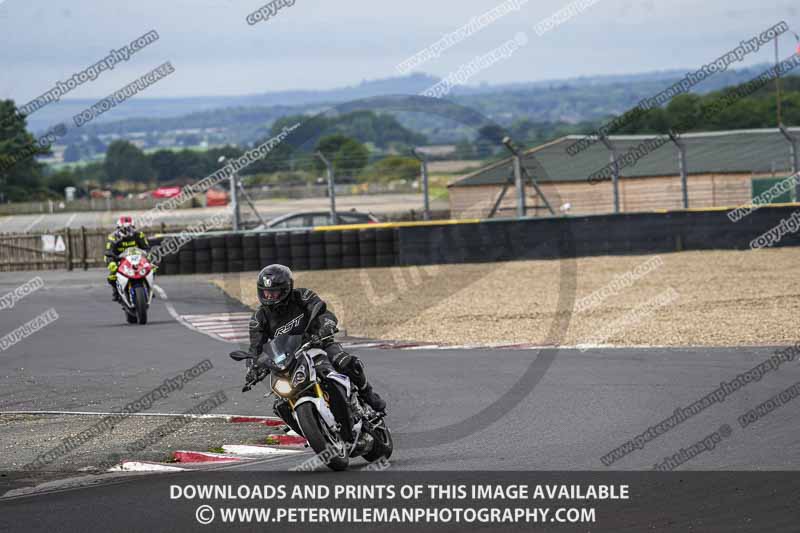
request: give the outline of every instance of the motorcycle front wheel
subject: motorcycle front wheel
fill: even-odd
[[[340,471],[347,469],[349,462],[349,457],[338,455],[328,458],[331,452],[322,453],[329,449],[336,448],[340,450],[346,450],[346,446],[337,435],[331,434],[327,427],[323,428],[324,424],[319,418],[313,404],[305,403],[298,406],[295,412],[301,429],[310,446],[331,470]]]
[[[139,324],[143,325],[147,323],[147,307],[148,303],[144,286],[136,286],[134,289],[135,306],[136,316]]]

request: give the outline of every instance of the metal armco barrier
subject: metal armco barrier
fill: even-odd
[[[537,218],[385,224],[329,228],[322,230],[255,234],[249,233],[226,233],[198,238],[188,243],[176,254],[163,257],[160,274],[255,271],[271,263],[285,264],[294,270],[309,270],[479,262],[607,255],[661,253],[677,251],[719,249],[749,249],[750,242],[800,211],[800,206],[764,206],[735,223],[727,218],[728,210],[692,210],[652,213],[615,214],[557,218]],[[800,246],[800,232],[789,231],[772,246]]]

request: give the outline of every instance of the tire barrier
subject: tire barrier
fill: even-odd
[[[291,262],[291,254],[290,237],[289,233],[277,233],[275,236],[275,245],[276,255],[270,262],[264,263],[266,265],[274,263],[284,264],[285,265]]]
[[[360,264],[359,232],[356,230],[345,230],[341,232],[341,264],[342,268],[358,268]]]
[[[209,239],[196,239],[194,242],[194,251],[195,273],[210,273],[212,270],[212,262],[210,244]]]
[[[180,274],[194,274],[196,271],[196,256],[194,247],[195,243],[193,241],[189,241],[182,246],[178,252],[178,267]]]
[[[260,260],[260,250],[259,235],[255,234],[246,234],[242,236],[242,243],[243,271],[247,271],[260,270],[261,261]]]
[[[373,267],[377,266],[377,246],[376,233],[374,229],[363,229],[358,231],[359,263],[359,267]]]
[[[324,232],[308,232],[308,245],[309,269],[314,270],[326,269],[325,246],[325,236]]]
[[[276,262],[277,254],[277,250],[275,240],[275,235],[271,233],[266,233],[257,235],[258,249],[258,256],[259,268]]]
[[[179,252],[162,255],[161,260],[159,267],[159,274],[166,275],[179,274]]]
[[[310,269],[309,250],[309,232],[294,232],[289,234],[290,254],[289,260],[287,265],[290,269],[297,270],[306,270]]]
[[[239,272],[243,271],[243,256],[242,243],[243,235],[240,233],[229,233],[224,236],[227,261],[227,265],[226,272]]]
[[[323,252],[326,268],[333,269],[342,268],[342,232],[338,231],[330,231],[328,232],[322,232],[324,241]]]
[[[413,223],[336,230],[252,233],[225,233],[199,238],[187,244],[176,254],[164,256],[159,272],[163,274],[254,271],[273,263],[285,264],[294,270],[384,267],[455,263],[467,263],[623,254],[650,254],[689,250],[728,249],[746,250],[755,239],[781,225],[789,227],[773,246],[800,246],[800,231],[792,232],[787,221],[795,212],[796,206],[764,206],[735,223],[727,218],[728,210],[684,211],[554,218],[535,218],[433,223]]]
[[[399,228],[397,265],[414,265],[535,259],[625,254],[651,254],[690,250],[729,249],[748,250],[752,241],[791,216],[796,207],[781,206],[777,207],[763,207],[736,223],[729,221],[726,210],[702,211],[681,211],[658,213],[640,213],[545,219],[493,220],[467,224],[403,226]],[[800,246],[800,232],[787,234],[773,246]]]
[[[221,273],[226,272],[227,266],[227,256],[225,246],[225,240],[224,236],[214,236],[209,239],[209,248],[211,252],[211,272],[216,273]]]

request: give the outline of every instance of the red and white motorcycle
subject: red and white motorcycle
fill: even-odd
[[[127,322],[132,324],[137,323],[143,325],[147,323],[147,313],[153,296],[154,276],[154,267],[147,257],[145,252],[138,248],[133,247],[127,249],[121,254],[117,271],[117,289],[122,307],[126,314]]]

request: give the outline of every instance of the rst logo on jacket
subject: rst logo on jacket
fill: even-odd
[[[302,320],[304,315],[300,314],[282,326],[276,329],[274,336],[276,337],[280,335],[286,334],[299,325]]]

